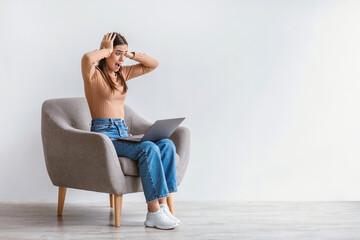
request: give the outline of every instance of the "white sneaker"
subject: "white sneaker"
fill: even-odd
[[[177,218],[171,213],[167,204],[160,204],[160,208],[162,208],[165,214],[169,217],[174,220],[179,224],[181,224],[180,220]]]
[[[178,226],[179,224],[174,220],[167,216],[164,212],[162,208],[158,208],[160,209],[155,212],[151,213],[152,212],[147,212],[146,221],[145,219],[144,225],[148,227],[155,227],[161,229],[172,229]]]

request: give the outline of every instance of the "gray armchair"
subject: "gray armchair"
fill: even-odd
[[[136,163],[138,162],[125,157],[118,157],[114,147],[109,137],[104,134],[95,132],[90,132],[91,116],[87,102],[83,96],[78,98],[68,98],[50,99],[45,101],[42,106],[41,131],[44,155],[47,170],[51,180],[54,185],[59,187],[58,209],[58,216],[62,216],[63,207],[67,188],[72,188],[100,192],[109,194],[111,207],[115,206],[115,226],[120,227],[122,199],[123,194],[139,192],[143,192],[139,171]],[[176,163],[178,186],[182,181],[189,161],[190,143],[190,131],[185,126],[179,126],[170,137],[176,147],[177,156]],[[150,128],[153,124],[143,118],[127,105],[125,105],[125,121],[128,127],[128,132],[134,135],[144,133]],[[171,193],[167,200],[170,210],[174,214],[172,196]]]

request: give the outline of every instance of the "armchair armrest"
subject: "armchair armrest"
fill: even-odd
[[[177,154],[178,154],[181,159],[185,159],[187,156],[190,150],[190,132],[188,128],[183,126],[179,126],[169,138],[170,139],[173,141],[176,147]]]
[[[116,194],[120,194],[125,185],[125,177],[123,173],[114,147],[110,139],[104,134],[76,129],[69,126],[59,126],[54,121],[48,120],[47,125],[47,132],[42,127],[42,136],[46,166],[51,180],[54,185],[59,186]]]
[[[179,165],[177,169],[178,173],[178,184],[180,184],[185,173],[189,161],[190,151],[190,138],[191,136],[190,131],[187,127],[183,126],[179,126],[169,138],[170,139],[174,142],[176,149],[177,154],[179,155],[180,159]]]

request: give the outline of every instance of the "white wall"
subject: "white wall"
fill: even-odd
[[[192,136],[190,162],[179,192],[173,195],[176,200],[360,200],[360,147],[359,109],[360,95],[360,57],[359,1],[286,1],[119,1],[9,1],[0,2],[0,95],[1,122],[0,201],[57,201],[57,189],[52,185],[45,168],[40,131],[40,113],[42,101],[51,98],[84,96],[83,84],[80,69],[80,60],[84,53],[98,48],[103,35],[111,31],[121,32],[129,41],[129,50],[145,53],[158,59],[161,64],[155,71],[130,81],[126,102],[149,120],[185,116],[183,124],[191,130]],[[109,195],[79,190],[68,190],[67,201],[107,201]],[[125,196],[124,200],[146,201],[142,192]],[[129,58],[125,64],[136,64]]]

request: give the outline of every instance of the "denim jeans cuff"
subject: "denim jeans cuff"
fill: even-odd
[[[171,196],[168,194],[164,194],[166,195],[160,195],[155,197],[150,200],[147,200],[146,203],[148,203],[156,199],[159,199]]]
[[[174,189],[169,189],[169,193],[173,192],[177,192],[179,190],[176,188],[172,188]]]

